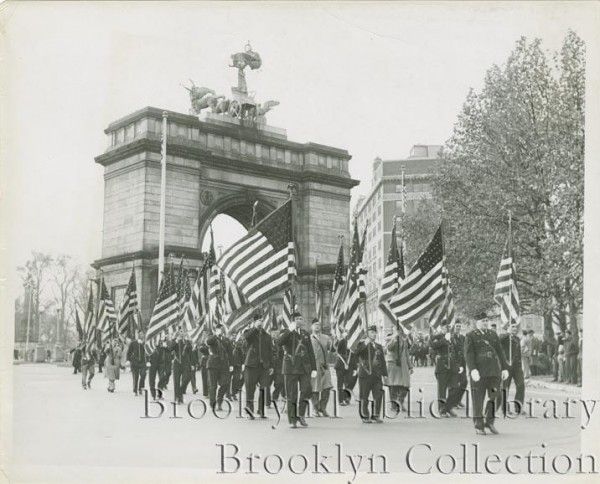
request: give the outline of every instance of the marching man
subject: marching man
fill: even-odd
[[[304,318],[299,312],[294,312],[288,329],[283,329],[279,339],[280,344],[284,351],[282,373],[284,377],[287,402],[287,410],[288,418],[291,428],[297,428],[297,423],[304,427],[308,426],[304,418],[308,402],[312,394],[311,379],[317,376],[315,357],[309,334],[304,328]]]
[[[487,328],[487,321],[485,312],[476,317],[476,328],[468,333],[465,338],[465,360],[470,373],[470,381],[473,404],[473,419],[477,435],[485,435],[485,427],[493,434],[499,434],[494,426],[495,412],[495,403],[501,392],[501,379],[505,380],[508,376],[507,363],[497,333]],[[485,417],[483,413],[483,404],[487,392],[488,399],[485,410]]]
[[[387,368],[383,348],[379,343],[376,343],[377,331],[377,325],[371,325],[368,329],[366,338],[358,343],[355,353],[358,359],[358,376],[360,401],[359,412],[362,419],[363,423],[381,423],[384,421],[380,417],[382,405],[383,391],[383,382],[382,378],[387,376]],[[371,414],[369,407],[369,396],[371,395],[374,401],[373,413]]]
[[[329,400],[330,392],[332,385],[331,375],[328,363],[328,355],[332,349],[332,343],[331,338],[327,335],[322,334],[320,321],[316,318],[312,321],[311,330],[312,328],[311,340],[313,352],[315,356],[317,371],[317,375],[311,380],[312,388],[312,400],[316,415],[327,417],[329,416],[326,409]]]

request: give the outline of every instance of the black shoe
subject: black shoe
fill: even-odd
[[[255,417],[253,413],[252,412],[248,412],[250,413],[247,413],[248,419],[251,420],[255,420]]]
[[[198,393],[198,389],[194,389],[193,392],[193,394],[197,394]]]
[[[338,404],[341,406],[347,406],[347,403],[344,401],[343,401]]]
[[[298,421],[302,427],[308,427],[308,425],[304,417],[298,417]]]
[[[383,420],[381,418],[377,417],[372,417],[372,422],[377,423],[383,423]]]
[[[452,417],[457,417],[457,415],[452,409],[448,409],[450,410],[447,410],[447,414]]]
[[[259,415],[259,418],[262,419],[268,419],[268,417],[264,415]]]
[[[87,386],[85,384],[81,387],[85,390],[87,389]]]
[[[485,425],[489,430],[492,434],[499,434],[499,433],[492,423],[490,423]]]
[[[326,410],[322,410],[321,413],[323,417],[330,417],[327,411]]]
[[[138,396],[138,392],[136,391],[132,392],[134,393],[134,396]]]
[[[464,408],[464,403],[463,405],[460,401],[456,406],[458,408]]]
[[[362,422],[366,424],[368,424],[372,423],[372,420],[368,418],[362,418]]]
[[[290,428],[297,429],[297,424],[295,421],[290,424]]]
[[[484,429],[482,428],[476,428],[475,430],[477,435],[486,435],[486,433]]]

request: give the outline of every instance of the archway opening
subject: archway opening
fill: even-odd
[[[227,249],[247,233],[246,228],[232,216],[222,213],[215,216],[210,224],[214,235],[214,241],[216,256],[219,257],[221,253]],[[202,252],[208,252],[210,245],[210,228],[205,233],[202,243]]]

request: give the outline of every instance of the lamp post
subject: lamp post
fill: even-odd
[[[32,296],[33,284],[32,279],[28,278],[25,284],[25,288],[27,289],[28,301],[28,312],[27,321],[26,334],[25,357],[26,362],[28,358],[29,341],[30,337],[31,312]]]

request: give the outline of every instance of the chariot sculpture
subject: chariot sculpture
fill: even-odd
[[[218,94],[210,88],[196,86],[194,81],[190,79],[191,87],[184,86],[189,93],[191,105],[190,113],[198,115],[207,108],[214,114],[225,115],[251,124],[262,125],[266,123],[265,114],[280,103],[278,101],[270,100],[260,103],[255,100],[254,93],[249,93],[246,81],[245,70],[248,66],[252,71],[260,68],[262,64],[260,55],[252,49],[248,42],[244,51],[231,55],[231,62],[229,66],[238,69],[238,85],[231,88],[232,94],[231,98]]]

